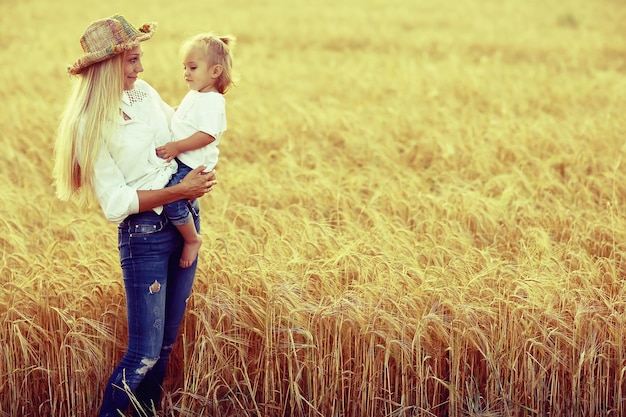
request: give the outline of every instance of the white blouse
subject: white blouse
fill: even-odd
[[[137,80],[133,89],[124,92],[120,108],[127,117],[127,121],[121,114],[115,133],[109,138],[107,147],[101,151],[95,163],[93,182],[96,196],[107,219],[112,222],[120,222],[129,215],[139,213],[139,202],[137,190],[151,190],[163,188],[177,169],[176,161],[167,163],[156,155],[156,148],[172,140],[169,124],[174,110],[162,100],[156,90],[143,80]],[[153,210],[160,215],[163,207],[158,207]]]
[[[211,171],[217,163],[219,152],[218,147],[221,135],[227,128],[225,105],[225,100],[222,94],[215,92],[199,92],[191,89],[186,95],[177,109],[171,121],[171,130],[176,140],[184,139],[199,131],[209,134],[216,140],[202,148],[185,152],[178,155],[178,159],[191,168],[196,168],[201,165],[206,165],[206,171]]]

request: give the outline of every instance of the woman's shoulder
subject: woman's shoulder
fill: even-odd
[[[161,97],[157,90],[144,80],[138,79],[135,83],[133,90],[139,93],[140,96],[148,97],[152,101],[162,101]]]
[[[143,91],[149,93],[157,93],[156,91],[149,83],[142,79],[137,79],[134,86],[135,89]]]

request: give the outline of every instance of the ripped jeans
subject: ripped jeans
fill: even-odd
[[[149,409],[158,408],[162,384],[170,355],[180,327],[194,280],[197,261],[189,268],[179,268],[179,262],[183,245],[183,238],[164,214],[158,215],[152,211],[129,216],[118,226],[118,245],[126,295],[128,330],[128,346],[125,354],[113,372],[105,388],[99,417],[120,416],[118,409],[124,414],[131,401],[130,392],[134,397],[132,402],[135,415],[152,415]],[[194,200],[190,205],[196,227],[199,231],[200,223],[198,201]],[[137,412],[138,403],[146,410],[145,414]]]

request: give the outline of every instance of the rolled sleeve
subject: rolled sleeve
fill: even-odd
[[[125,219],[128,215],[138,213],[139,211],[139,203],[137,191],[128,187],[124,187],[116,190],[110,194],[108,199],[103,203],[101,201],[101,206],[106,217],[109,221],[118,223]]]
[[[120,222],[130,214],[134,214],[139,212],[139,200],[137,191],[133,188],[127,185],[124,177],[107,150],[102,150],[97,158],[94,171],[98,174],[93,176],[93,183],[96,196],[100,206],[108,220],[112,222]]]

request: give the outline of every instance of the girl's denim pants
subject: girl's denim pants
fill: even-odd
[[[118,245],[126,295],[128,330],[128,346],[125,354],[113,372],[105,388],[100,416],[120,416],[118,410],[125,412],[131,402],[136,415],[145,415],[137,411],[139,405],[147,411],[158,407],[162,385],[170,354],[178,334],[195,276],[197,261],[189,268],[179,268],[179,262],[183,245],[183,238],[165,215],[149,211],[129,216],[118,226]],[[194,200],[189,205],[198,231],[200,226],[198,201]]]
[[[163,206],[165,214],[174,225],[179,226],[188,223],[193,219],[192,215],[185,200],[178,200]],[[167,186],[169,187],[178,184],[192,169],[176,158],[178,166],[177,172],[172,176]]]

